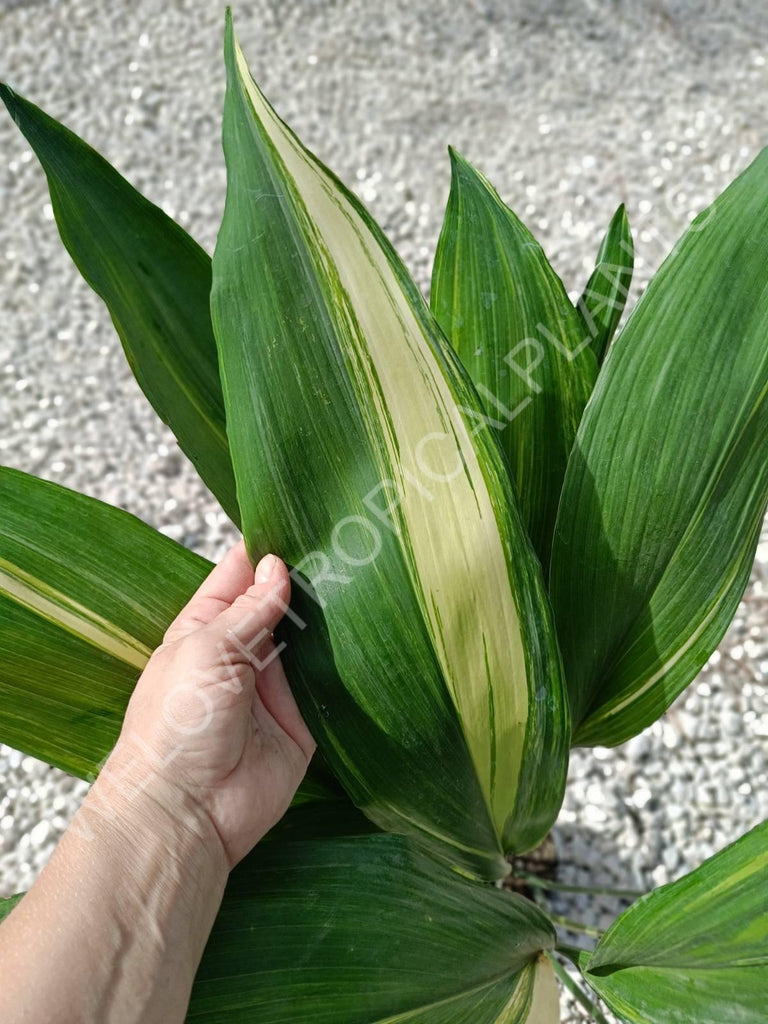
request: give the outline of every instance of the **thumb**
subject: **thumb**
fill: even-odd
[[[290,580],[285,563],[273,554],[267,554],[257,563],[252,582],[245,592],[236,597],[231,605],[215,617],[205,630],[211,639],[227,651],[233,661],[250,662],[257,670],[263,667],[258,655],[270,639],[273,631],[288,609],[290,597]]]

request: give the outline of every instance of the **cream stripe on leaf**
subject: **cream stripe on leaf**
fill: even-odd
[[[396,255],[361,206],[282,123],[254,85],[228,23],[224,140],[228,171],[227,206],[214,260],[213,313],[244,532],[253,555],[273,548],[295,565],[294,595],[306,630],[294,625],[284,657],[304,709],[327,756],[352,797],[383,827],[419,834],[449,855],[491,876],[505,871],[500,852],[532,846],[548,828],[561,800],[567,723],[557,651],[539,567],[525,537],[496,439],[476,415],[478,398]]]
[[[763,823],[684,877],[641,898],[624,912],[604,935],[591,956],[586,954],[581,965],[587,981],[624,1020],[640,1024],[738,1024],[764,1021],[768,988],[768,823]]]
[[[567,470],[554,540],[550,585],[570,692],[576,743],[616,745],[655,721],[703,666],[729,625],[749,578],[768,494],[768,151],[764,153],[697,219],[662,266],[611,347],[581,424]]]
[[[140,672],[174,618],[213,566],[123,510],[7,467],[0,467],[0,741],[84,778],[94,777],[118,737],[125,709]],[[328,830],[336,829],[349,808],[339,789],[319,762],[315,762],[294,803],[336,800],[339,806],[324,812]]]
[[[596,380],[597,366],[587,333],[561,282],[537,240],[500,198],[488,181],[457,153],[451,150],[451,188],[432,273],[431,308],[481,392],[485,413],[498,433],[516,488],[523,520],[545,569],[548,565],[555,519],[569,452],[584,408]]]
[[[540,955],[536,962],[528,967],[526,971],[533,975],[530,1004],[527,1010],[527,1015],[523,1019],[529,1024],[557,1024],[560,1019],[560,995],[555,975],[550,962],[545,956]],[[516,1019],[513,1015],[508,1018],[501,1018],[498,1024],[512,1024]]]
[[[118,660],[139,670],[143,669],[152,651],[138,640],[94,611],[71,599],[20,568],[0,558],[0,596],[4,597]]]
[[[170,622],[209,571],[211,565],[124,511],[12,469],[0,466],[0,741],[85,778],[95,773],[117,738],[127,702],[139,673]]]

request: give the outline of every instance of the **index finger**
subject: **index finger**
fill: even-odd
[[[171,643],[184,637],[208,624],[235,601],[237,597],[246,592],[254,581],[254,571],[247,553],[243,538],[230,549],[203,582],[184,608],[178,614],[166,631],[163,643]]]

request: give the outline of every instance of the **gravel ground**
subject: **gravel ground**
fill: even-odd
[[[425,288],[450,178],[445,146],[449,141],[482,169],[539,236],[574,296],[580,291],[605,226],[619,201],[627,202],[638,249],[635,298],[694,212],[710,201],[757,152],[766,139],[766,20],[760,3],[502,0],[261,1],[235,5],[241,42],[265,91],[313,149],[358,190]],[[134,384],[105,311],[79,278],[58,241],[42,174],[9,118],[0,119],[0,417],[2,462],[66,484],[133,511],[178,540],[216,559],[234,533]],[[768,567],[768,534],[764,536],[750,590],[726,639],[699,678],[661,721],[624,747],[574,753],[568,795],[556,830],[561,880],[644,889],[678,877],[768,815],[768,643],[765,637]],[[0,1],[0,74],[92,143],[211,250],[222,208],[225,180],[218,136],[223,82],[220,5],[203,0],[121,3]],[[87,789],[83,783],[0,746],[0,889],[4,895],[29,887]],[[603,927],[617,911],[616,901],[562,896],[552,904],[561,913]],[[580,1011],[567,1001],[563,1019],[581,1021]]]

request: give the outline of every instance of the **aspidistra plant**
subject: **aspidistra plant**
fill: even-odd
[[[619,743],[652,722],[691,680],[720,640],[746,584],[768,493],[767,156],[760,157],[688,231],[614,340],[631,279],[633,252],[626,212],[620,206],[600,248],[595,271],[575,306],[538,243],[480,173],[457,153],[428,307],[389,242],[356,197],[300,143],[253,83],[228,16],[223,140],[229,187],[214,260],[79,138],[4,85],[0,94],[43,165],[61,238],[84,276],[106,303],[139,384],[228,515],[242,528],[252,558],[274,550],[291,565],[293,604],[281,630],[288,676],[322,754],[282,823],[234,873],[192,992],[190,1021],[460,1024],[549,1024],[558,1020],[556,928],[535,903],[491,884],[508,875],[511,861],[543,840],[561,807],[570,744]],[[132,686],[165,628],[211,566],[124,512],[6,467],[0,473],[0,740],[83,777],[93,777],[114,742]],[[632,905],[579,965],[587,982],[626,1021],[752,1021],[767,981],[766,832],[763,826],[683,880]],[[723,923],[714,939],[705,932],[708,916]]]

